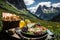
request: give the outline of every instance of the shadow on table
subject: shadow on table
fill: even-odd
[[[1,33],[0,31],[0,40],[21,40],[10,36],[9,37],[9,33],[8,35],[7,33],[2,31]]]

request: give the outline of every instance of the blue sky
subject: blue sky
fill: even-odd
[[[49,7],[52,3],[52,6],[56,7],[59,6],[60,8],[60,0],[24,0],[25,3],[28,9],[29,10],[33,12],[34,10],[35,12],[39,5],[41,5],[43,5],[41,6],[45,5]]]
[[[60,0],[34,0],[34,3],[30,5],[27,5],[27,7],[30,7],[36,5],[41,2],[46,2],[50,1],[52,3],[56,3],[60,2]],[[29,1],[30,1],[31,0],[29,0]]]

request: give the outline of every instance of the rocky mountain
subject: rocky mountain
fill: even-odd
[[[39,6],[36,12],[35,13],[36,16],[43,20],[51,20],[52,19],[60,13],[60,8],[57,7],[55,8],[51,6],[52,7],[46,7],[45,5],[43,6]]]
[[[42,6],[39,6],[35,14],[35,15],[39,17],[40,16],[43,14],[41,7]]]
[[[60,14],[58,14],[58,15],[53,17],[51,20],[52,21],[58,22],[56,21],[60,22]]]
[[[25,4],[23,0],[5,0],[8,2],[16,7],[16,8],[21,9],[27,9]]]

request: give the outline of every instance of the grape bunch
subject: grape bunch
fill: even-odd
[[[28,31],[28,27],[23,27],[22,30],[23,32],[27,32]]]

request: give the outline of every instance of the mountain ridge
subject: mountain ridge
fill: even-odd
[[[40,5],[34,15],[35,15],[41,19],[44,20],[50,20],[59,14],[60,14],[60,8],[59,7],[55,7],[57,8],[50,6],[52,7],[47,7],[44,5],[43,7]]]

